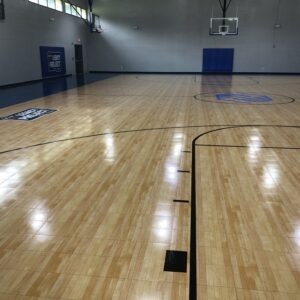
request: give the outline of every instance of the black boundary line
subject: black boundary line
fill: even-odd
[[[238,77],[233,77],[233,76],[237,74],[230,75],[232,74],[223,74],[223,78],[224,76],[231,76],[231,78],[231,80],[233,84],[227,83],[229,84],[215,83],[208,83],[200,81],[195,81],[200,84],[202,85],[200,86],[210,86],[229,87],[233,87],[234,85],[245,86],[250,86],[259,85],[260,83],[261,82],[252,78],[252,77],[245,74],[244,74],[246,78],[251,82],[249,83],[240,83],[235,80],[237,78],[240,78]],[[206,75],[210,75],[209,74],[203,74],[202,77],[201,78],[207,78]],[[222,74],[217,74],[214,76],[222,76]],[[203,75],[206,76],[204,77],[203,76]],[[234,79],[232,78],[236,78]]]
[[[66,75],[53,76],[37,79],[36,80],[26,81],[15,83],[14,83],[3,85],[0,86],[0,90],[2,89],[6,89],[16,87],[28,85],[40,82],[44,82],[52,80],[66,78],[66,77],[70,77],[73,75],[71,74],[64,74]]]
[[[210,74],[205,73],[201,74],[186,74],[182,73],[180,74],[172,74],[175,75],[194,75],[195,77],[195,78],[194,82],[197,84],[201,84],[201,86],[211,86],[228,87],[232,87],[232,84],[222,84],[221,82],[219,83],[207,83],[200,81],[197,80],[197,75],[202,76],[201,79],[203,78],[207,78],[210,77],[205,75],[212,75]],[[235,83],[241,86],[247,85],[245,86],[251,86],[260,84],[260,82],[255,80],[253,80],[248,76],[244,76],[247,77],[249,81],[250,79],[250,83],[240,84],[242,83]],[[232,78],[231,74],[221,73],[217,74],[214,74],[214,76],[230,76],[232,80]],[[156,80],[146,80],[150,82],[155,82],[160,83],[160,81]],[[141,78],[137,75],[135,78],[138,80],[143,80],[143,78]],[[151,75],[152,74],[138,74],[141,75],[146,75],[144,76]],[[159,75],[168,75],[166,74],[156,74]]]
[[[295,76],[300,75],[299,71],[294,73],[288,72],[172,72],[164,71],[166,72],[158,71],[151,71],[147,72],[143,71],[121,71],[123,72],[117,71],[110,71],[92,70],[88,72],[91,73],[110,73],[123,75],[124,74],[146,74],[144,75],[150,74],[165,75],[163,74],[192,75],[211,75],[209,76],[218,75],[266,75],[283,76],[281,75]]]
[[[251,146],[241,145],[229,145],[211,144],[196,144],[196,146],[201,147],[220,147],[224,148],[228,147],[229,148],[252,148]],[[300,147],[289,147],[271,146],[266,146],[256,147],[255,145],[255,148],[260,149],[275,149],[292,150],[300,150]]]
[[[260,83],[260,81],[256,80],[247,74],[233,74],[221,73],[217,74],[203,73],[191,73],[185,74],[186,73],[182,73],[173,75],[194,75],[195,77],[194,83],[201,84],[201,86],[211,86],[228,87],[232,87],[232,84],[212,83],[206,83],[201,81],[197,81],[197,75],[202,76],[201,78],[209,77],[207,76],[205,75],[224,76],[231,76],[231,78],[235,75],[243,75],[251,82],[249,83],[234,83],[236,84],[244,86],[248,86],[259,85]],[[142,80],[138,75],[150,75],[148,74],[138,74],[135,79]],[[151,80],[151,82],[158,82],[160,81]],[[165,75],[163,74],[157,74],[160,75]],[[257,75],[255,74],[249,74],[252,75]],[[239,77],[234,77],[237,78]]]
[[[101,136],[116,134],[132,133],[146,131],[165,130],[174,129],[195,128],[214,127],[227,126],[225,125],[190,125],[192,126],[164,127],[140,129],[128,130],[103,133],[98,133],[84,136],[80,136],[69,138],[56,140],[30,145],[8,150],[0,151],[0,155],[3,154],[15,151],[27,149],[39,146],[49,145],[50,144],[68,141],[76,140],[80,139],[96,137]]]
[[[187,200],[184,200],[174,199],[173,202],[185,203],[189,203],[191,201]]]
[[[50,77],[40,79],[31,81],[16,83],[0,86],[0,92],[2,88],[3,89],[17,88],[20,86],[25,86],[34,84],[39,83],[39,82],[44,83],[47,81],[53,81],[57,80],[74,76],[76,77],[78,75],[74,74],[68,74],[66,75],[65,75]],[[58,91],[52,93],[48,95],[44,95],[41,97],[50,97],[55,95],[59,93],[64,93],[64,94],[73,89],[77,89],[84,86],[92,84],[98,81],[106,80],[111,78],[116,75],[114,75],[112,73],[111,77],[103,78],[90,82],[84,82],[81,84],[76,84],[76,86]],[[31,99],[28,99],[22,100],[19,102],[14,103],[5,105],[4,106],[0,106],[0,109],[5,109],[12,106],[31,101],[38,99],[39,98],[35,98]]]
[[[200,81],[197,83],[201,84],[202,87],[211,87],[209,86],[218,87],[222,87],[220,88],[225,87],[225,88],[228,87],[232,87],[230,88],[234,87],[234,84],[226,84],[228,85],[224,84],[210,83],[203,83]],[[240,86],[252,86],[257,85],[260,83],[255,84],[257,83],[251,83],[246,84],[246,83],[244,84],[236,83],[236,87],[237,85]]]
[[[216,104],[236,105],[252,105],[256,106],[281,105],[285,105],[290,104],[296,101],[296,99],[292,97],[284,95],[277,94],[273,94],[267,93],[267,95],[282,97],[284,97],[290,99],[290,101],[288,102],[283,102],[267,104],[261,103],[263,104],[245,102],[243,103],[235,101],[228,102],[224,102],[218,101],[220,102],[215,102],[203,99],[198,97],[210,95],[213,93],[201,93],[200,94],[196,94],[193,98],[198,101]],[[257,95],[259,94],[248,92],[250,93],[244,93],[246,94]]]
[[[149,95],[135,94],[137,95],[127,94],[113,94],[109,95],[105,94],[100,94],[82,93],[76,93],[76,95],[83,96],[95,96],[108,97],[106,98],[113,97],[143,97],[160,98],[193,98],[194,96],[194,95],[170,96],[163,96]]]
[[[188,170],[177,170],[177,172],[182,173],[190,173],[190,171]]]
[[[192,151],[188,150],[184,150],[180,152],[184,153],[192,153]]]
[[[240,72],[234,73],[206,73],[198,72],[196,73],[171,73],[169,74],[180,75],[194,75],[195,77],[195,83],[200,83],[202,87],[203,86],[208,86],[206,87],[212,86],[227,87],[231,87],[233,86],[229,84],[207,83],[202,83],[201,81],[197,81],[196,77],[197,75],[202,76],[207,76],[205,75],[212,76],[210,75],[219,76],[235,76],[235,75],[248,77],[247,78],[253,83],[244,84],[238,83],[236,83],[243,86],[247,85],[248,86],[258,85],[262,83],[260,81],[253,78],[250,76],[273,76],[271,75],[278,76],[292,76],[290,77],[299,76],[300,74],[300,73],[263,73],[249,72],[251,73],[246,72],[238,73]],[[170,73],[150,73],[138,72],[136,73],[129,73],[127,74],[148,75],[154,74],[161,75],[167,75]],[[291,83],[282,83],[271,84],[269,83],[264,85],[278,85],[278,84],[282,85],[299,84],[299,82],[293,82]],[[138,75],[136,78],[137,79],[141,80]],[[124,74],[122,73],[118,74],[120,75]],[[159,82],[160,81],[156,81],[155,82]],[[153,79],[152,82],[154,82],[154,81]]]
[[[228,129],[250,127],[260,127],[283,128],[300,128],[300,126],[294,125],[277,125],[255,124],[257,125],[252,124],[250,125],[206,125],[191,126],[173,127],[151,128],[145,129],[127,130],[108,133],[101,133],[84,136],[70,138],[53,141],[46,142],[28,146],[7,150],[0,152],[0,154],[26,149],[49,144],[73,140],[115,134],[131,133],[145,131],[164,130],[173,129],[192,128],[215,127],[222,127],[216,129],[205,132],[195,137],[192,142],[192,146],[191,187],[191,212],[190,235],[190,269],[189,292],[189,300],[197,300],[197,258],[196,251],[197,253],[196,238],[196,157],[195,153],[196,149],[196,143],[198,139],[204,136],[214,132]]]
[[[36,144],[6,150],[2,151],[0,151],[0,155],[3,154],[16,151],[28,149],[40,146],[48,145],[50,144],[62,142],[75,140],[95,137],[115,134],[132,133],[146,131],[166,130],[173,129],[195,128],[216,127],[241,127],[261,127],[265,126],[284,127],[298,128],[297,126],[291,125],[271,125],[258,124],[254,125],[198,125],[182,126],[164,127],[152,128],[140,129],[128,130],[103,133],[98,133],[84,136],[80,136],[57,140],[44,142]]]
[[[196,230],[196,148],[197,144],[196,143],[198,139],[204,136],[212,133],[218,131],[229,129],[249,127],[260,127],[283,128],[300,128],[300,126],[284,125],[232,125],[225,127],[219,128],[205,132],[195,137],[192,142],[192,161],[191,184],[191,213],[190,236],[190,269],[189,292],[189,300],[197,300],[197,248],[196,237],[197,239]]]
[[[260,81],[256,79],[255,79],[251,76],[247,75],[249,76],[246,76],[248,79],[257,84],[260,84]]]
[[[3,154],[15,151],[27,149],[39,146],[49,145],[50,144],[68,141],[76,140],[80,139],[96,137],[101,136],[116,134],[131,133],[146,131],[167,130],[171,129],[175,129],[196,128],[215,127],[219,127],[228,126],[230,125],[192,125],[188,126],[179,126],[163,127],[153,128],[139,129],[127,130],[103,133],[97,133],[89,135],[84,136],[80,136],[57,140],[44,142],[36,144],[6,150],[2,151],[0,151],[0,155]],[[238,125],[234,125],[232,126],[236,126]],[[257,126],[261,126],[263,125],[259,125]]]

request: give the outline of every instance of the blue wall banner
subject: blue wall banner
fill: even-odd
[[[45,77],[53,76],[64,75],[66,74],[65,53],[65,51],[63,47],[49,47],[41,46],[40,49],[41,64],[42,70],[42,76]]]

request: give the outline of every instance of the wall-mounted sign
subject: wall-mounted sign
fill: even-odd
[[[45,77],[53,76],[64,75],[66,74],[65,55],[65,51],[63,47],[47,47],[41,46],[40,49],[41,62],[42,72],[42,76]]]

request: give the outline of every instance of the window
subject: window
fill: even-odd
[[[77,12],[75,11],[79,11],[77,9],[77,6],[76,8],[73,6],[71,6],[71,14],[75,16],[77,16]]]
[[[65,2],[65,12],[68,14],[70,14],[77,17],[81,17],[85,19],[87,19],[87,17],[86,10],[74,5],[70,5],[69,3]]]
[[[48,6],[47,0],[39,0],[39,4],[43,6]]]
[[[65,11],[67,14],[71,14],[71,5],[69,3],[65,3]]]
[[[61,11],[62,13],[63,9],[62,0],[56,0],[55,2],[56,10]]]
[[[55,6],[55,0],[48,0],[48,7],[53,9],[57,8]]]
[[[28,0],[33,3],[34,3],[57,10],[62,12],[64,11],[65,13],[78,17],[82,17],[83,19],[87,19],[87,12],[86,10],[74,5],[74,6],[67,2],[62,0]],[[63,6],[65,9],[63,11]]]
[[[81,11],[82,13],[82,17],[83,19],[87,19],[87,14],[85,9],[83,9]]]
[[[34,3],[57,10],[62,12],[63,10],[62,0],[28,0],[33,3]]]

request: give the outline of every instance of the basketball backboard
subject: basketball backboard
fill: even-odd
[[[223,35],[221,36],[230,35],[237,35],[238,33],[238,19],[237,17],[233,17],[231,18],[211,18],[210,21],[210,29],[209,34],[212,35]]]
[[[101,25],[100,21],[100,17],[98,15],[92,14],[92,18],[91,31],[93,33],[101,33],[103,31]]]

